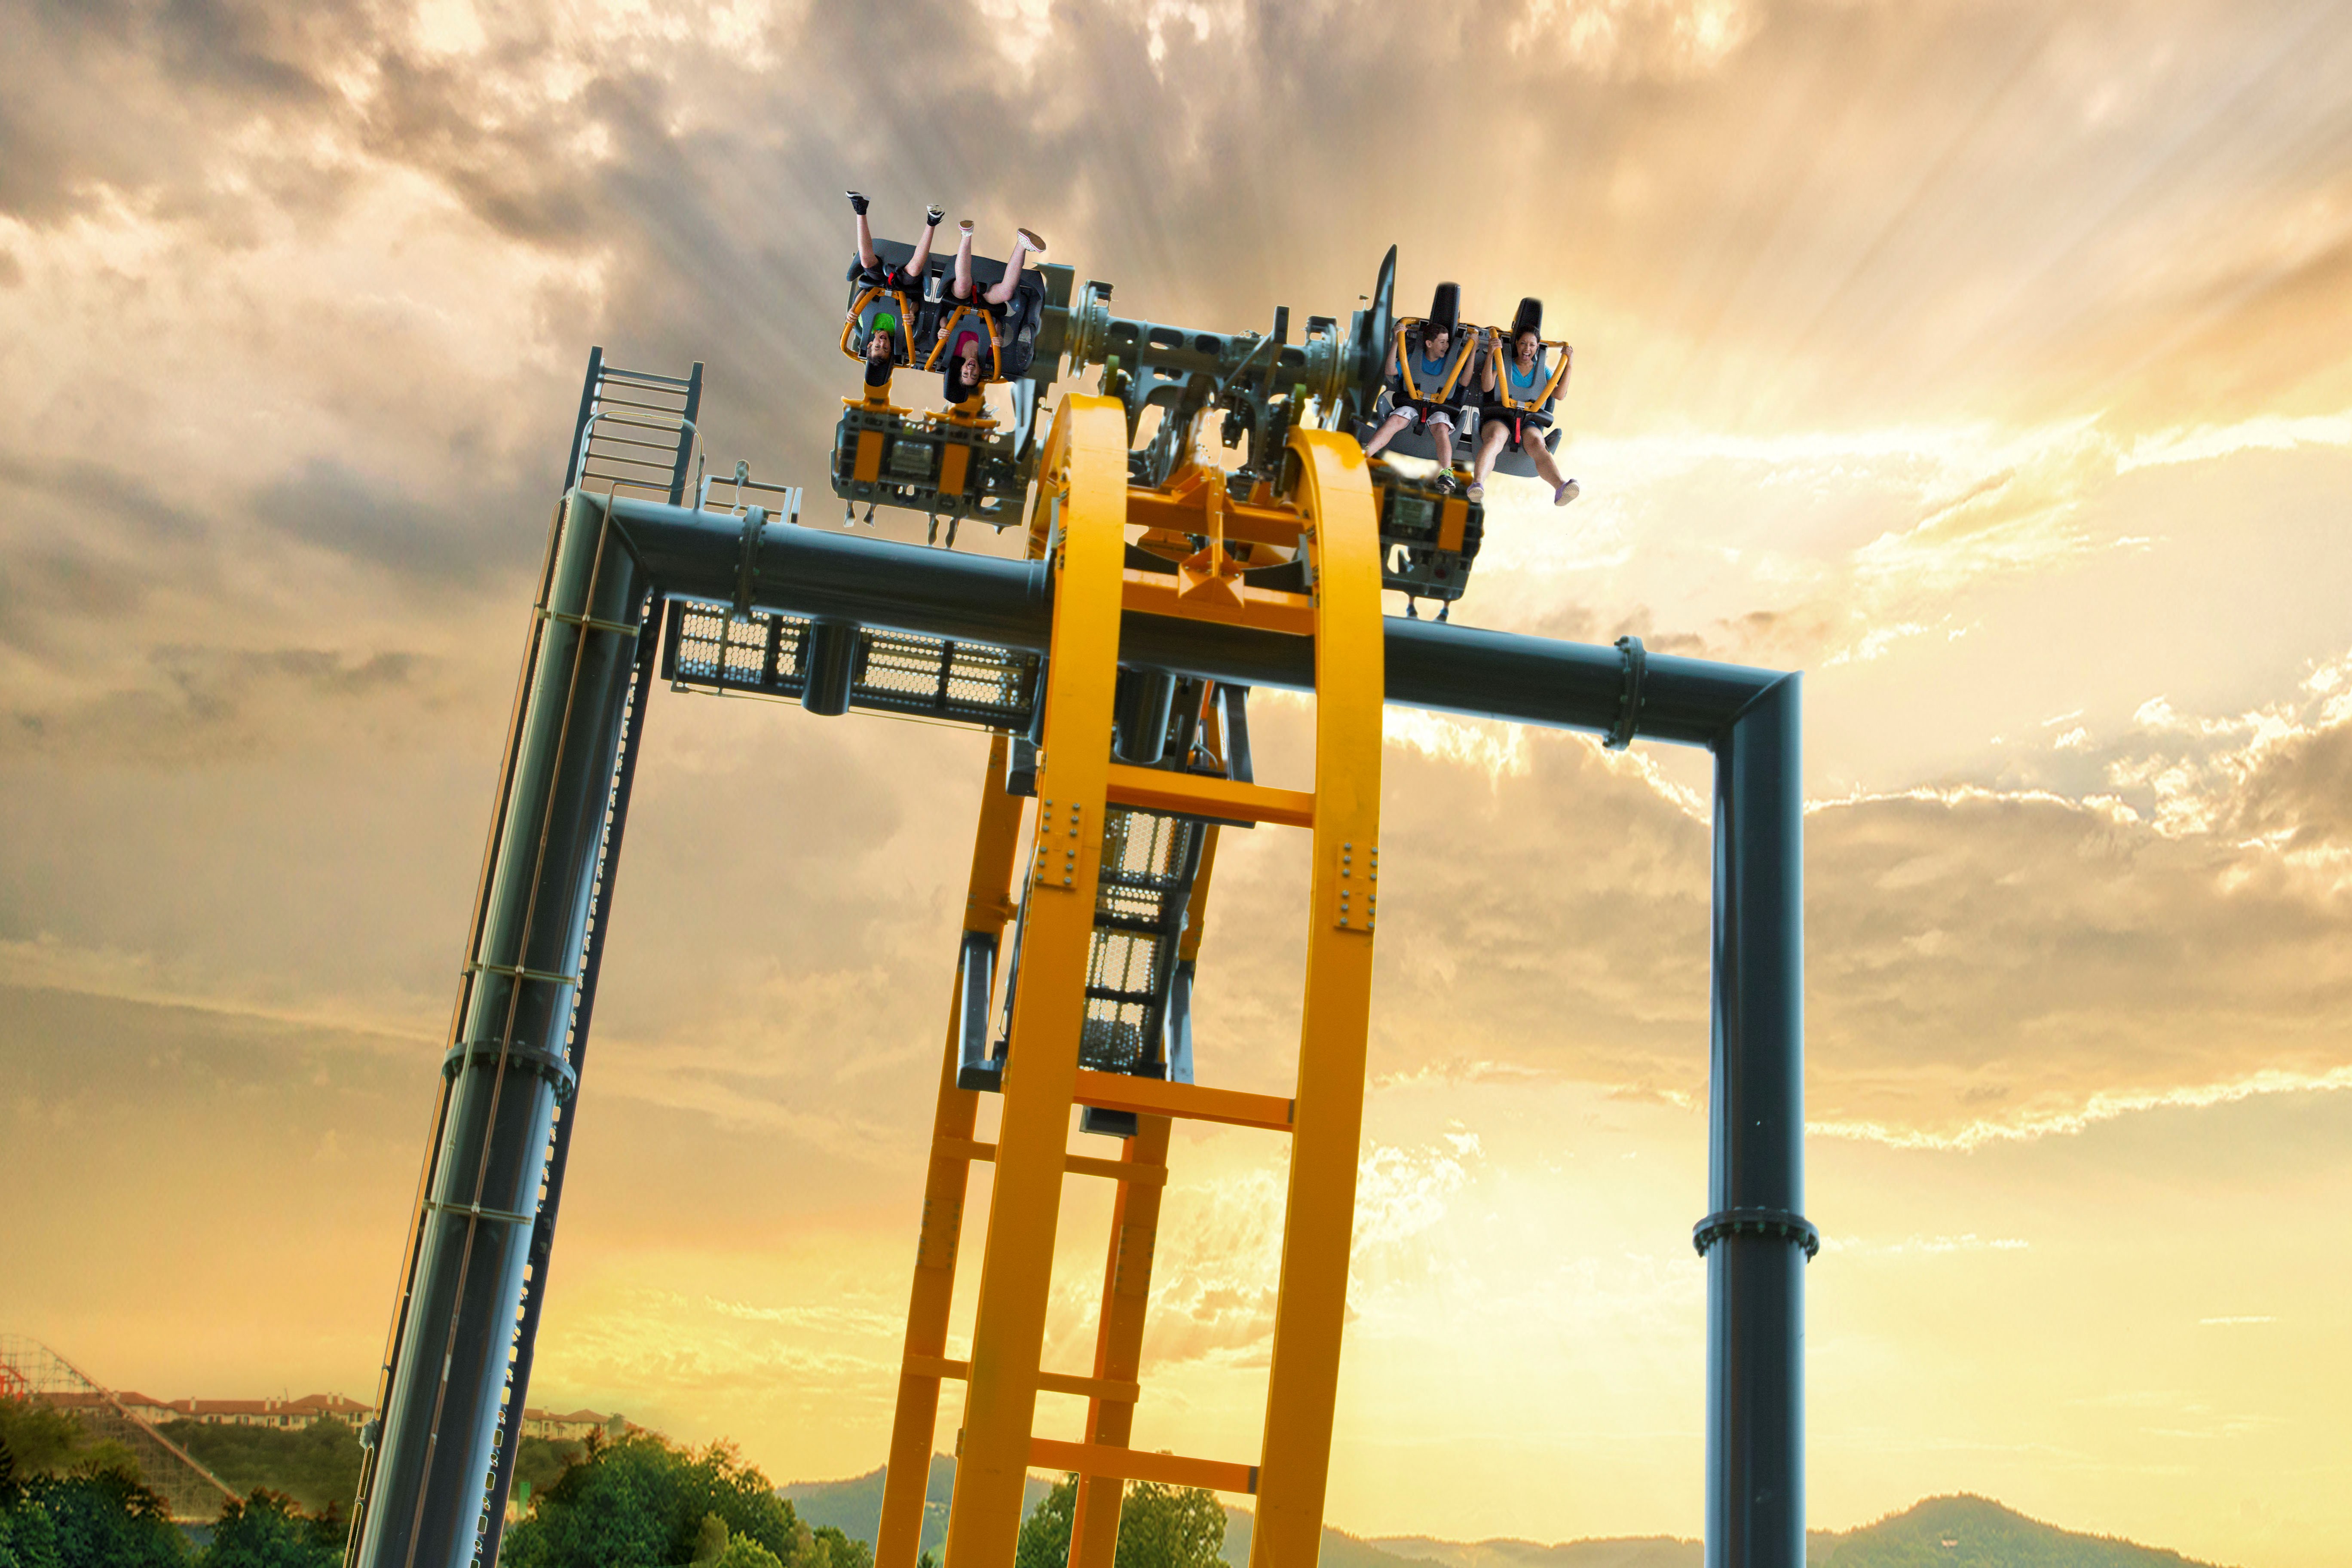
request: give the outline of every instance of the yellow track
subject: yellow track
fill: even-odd
[[[978,1094],[958,1088],[958,1007],[951,1002],[877,1550],[877,1568],[914,1568],[942,1379],[968,1381],[947,1552],[951,1568],[1011,1568],[1030,1468],[1078,1472],[1072,1568],[1113,1568],[1122,1482],[1139,1479],[1255,1494],[1251,1568],[1312,1564],[1319,1549],[1360,1145],[1377,879],[1383,656],[1376,514],[1366,466],[1353,439],[1311,429],[1291,432],[1297,479],[1287,506],[1244,508],[1256,532],[1294,531],[1314,573],[1311,595],[1241,589],[1210,560],[1171,580],[1123,566],[1129,522],[1207,535],[1219,556],[1228,515],[1220,476],[1192,468],[1160,492],[1129,490],[1125,415],[1118,399],[1075,395],[1064,398],[1041,462],[1031,550],[1052,560],[1055,611],[1021,961],[998,1143],[974,1142]],[[1302,1040],[1296,1097],[1291,1100],[1080,1070],[1078,1055],[1105,809],[1116,804],[1307,827],[1314,837]],[[1255,1460],[1186,1458],[1129,1449],[1150,1273],[1173,1118],[1286,1130],[1294,1141],[1265,1432]],[[1120,617],[1127,611],[1266,626],[1316,639],[1317,774],[1312,795],[1118,766],[1108,757]],[[1075,1173],[1118,1182],[1094,1365],[1085,1376],[1040,1369],[1063,1178]],[[1005,741],[992,745],[971,869],[965,930],[997,935],[1006,923],[1024,803],[1004,794]],[[946,1359],[946,1331],[971,1161],[996,1164],[970,1362]],[[1136,1111],[1139,1128],[1116,1163],[1068,1154],[1072,1107],[1080,1103]],[[1087,1396],[1087,1441],[1072,1444],[1032,1436],[1040,1390]],[[1196,885],[1184,955],[1198,944],[1214,837]]]

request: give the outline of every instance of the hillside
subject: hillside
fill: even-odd
[[[1699,1541],[1660,1536],[1586,1539],[1549,1545],[1513,1539],[1494,1539],[1474,1543],[1461,1543],[1420,1537],[1379,1538],[1365,1544],[1381,1553],[1384,1564],[1420,1560],[1442,1568],[1702,1568],[1703,1550]]]
[[[1807,1568],[2211,1568],[2168,1550],[2065,1531],[2025,1517],[1990,1500],[1963,1495],[1928,1499],[1868,1526],[1847,1532],[1812,1531],[1808,1538]],[[1667,1537],[1575,1541],[1550,1545],[1505,1539],[1462,1544],[1418,1537],[1391,1537],[1363,1543],[1384,1555],[1360,1568],[1394,1568],[1398,1562],[1419,1558],[1441,1568],[1701,1568],[1701,1542]]]
[[[2212,1568],[2168,1550],[2147,1547],[2117,1539],[2072,1532],[2021,1515],[1987,1498],[1961,1495],[1925,1500],[1909,1510],[1835,1538],[1832,1550],[1808,1558],[1818,1568]]]
[[[843,1480],[793,1483],[776,1489],[812,1529],[831,1526],[870,1546],[875,1542],[887,1466]],[[926,1490],[925,1519],[919,1550],[937,1550],[944,1542],[955,1465],[951,1456],[934,1454]],[[1032,1475],[1024,1492],[1024,1516],[1050,1491],[1051,1482]]]
[[[1859,1530],[1843,1532],[1813,1531],[1808,1538],[1807,1568],[2215,1568],[2171,1551],[2066,1531],[2026,1517],[1986,1498],[1958,1495],[1928,1499]],[[1547,1544],[1507,1538],[1464,1543],[1423,1537],[1359,1538],[1326,1528],[1318,1568],[1702,1568],[1700,1542],[1663,1536],[1580,1540]],[[797,1483],[778,1489],[812,1527],[831,1525],[871,1545],[880,1508],[884,1469],[845,1480]],[[923,1548],[935,1549],[943,1542],[955,1464],[951,1457],[934,1455],[928,1486]],[[1228,1506],[1223,1560],[1234,1568],[1245,1568],[1253,1524],[1250,1510]],[[1049,1481],[1033,1475],[1024,1500],[1024,1513],[1049,1490]]]

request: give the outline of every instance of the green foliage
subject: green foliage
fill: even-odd
[[[345,1537],[345,1524],[332,1510],[319,1519],[302,1516],[290,1498],[258,1489],[242,1502],[232,1501],[225,1508],[214,1533],[212,1543],[202,1558],[203,1568],[340,1568]]]
[[[530,1500],[543,1493],[559,1481],[565,1472],[587,1455],[588,1447],[585,1441],[524,1436],[520,1443],[516,1458],[513,1493],[516,1502],[527,1505]]]
[[[43,1505],[24,1496],[21,1489],[11,1486],[0,1497],[0,1568],[62,1568],[56,1527]]]
[[[26,1482],[37,1477],[65,1474],[92,1446],[88,1429],[69,1414],[37,1399],[0,1399],[0,1452],[5,1452],[16,1479]]]
[[[1171,1487],[1149,1482],[1129,1482],[1124,1489],[1115,1568],[1219,1568],[1227,1518],[1213,1493],[1203,1489]],[[1016,1547],[1015,1568],[1067,1568],[1077,1480],[1074,1475],[1055,1486],[1024,1521]]]
[[[13,1551],[26,1568],[180,1568],[190,1560],[184,1537],[168,1518],[163,1500],[140,1484],[134,1473],[110,1468],[64,1477],[38,1477],[16,1489],[6,1509]]]
[[[1213,1493],[1204,1489],[1171,1487],[1150,1482],[1129,1483],[1122,1506],[1116,1568],[1213,1568],[1221,1563],[1227,1516]]]
[[[874,1568],[873,1548],[866,1542],[851,1536],[840,1529],[830,1525],[818,1527],[810,1532],[802,1560],[794,1568]]]
[[[677,1448],[655,1435],[640,1434],[596,1447],[539,1497],[532,1517],[508,1531],[501,1560],[511,1568],[659,1568],[693,1560],[708,1518],[715,1515],[727,1530],[728,1551],[745,1543],[761,1548],[780,1564],[799,1568],[813,1546],[812,1538],[764,1477],[724,1443],[698,1452]],[[766,1567],[760,1558],[738,1555],[729,1568]]]
[[[312,1514],[350,1507],[356,1495],[362,1452],[353,1427],[331,1416],[298,1429],[175,1420],[159,1425],[158,1430],[239,1494],[262,1489],[284,1495]]]
[[[698,1531],[691,1563],[703,1568],[782,1568],[779,1556],[753,1540],[732,1536],[723,1518],[715,1513],[707,1515]]]
[[[1016,1542],[1015,1568],[1066,1568],[1071,1540],[1076,1479],[1073,1474],[1055,1485],[1024,1521]]]

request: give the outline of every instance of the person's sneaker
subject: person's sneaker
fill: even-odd
[[[1563,482],[1555,492],[1555,505],[1563,506],[1574,500],[1581,491],[1577,479],[1571,479]]]
[[[1046,242],[1032,229],[1023,227],[1016,229],[1016,236],[1034,254],[1042,255],[1047,251]]]
[[[947,216],[944,209],[934,204],[928,207],[926,216],[927,226],[935,227]]]
[[[959,229],[961,233],[969,235],[974,230],[974,221],[968,218],[959,221]]]
[[[865,195],[851,189],[845,193],[853,208],[855,215],[864,216],[868,212],[869,199]]]
[[[1485,492],[1483,483],[1473,482],[1464,490],[1465,498],[1471,502],[1483,502]]]

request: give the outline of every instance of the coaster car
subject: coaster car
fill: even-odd
[[[1001,315],[947,299],[953,257],[932,256],[920,275],[908,272],[914,247],[902,242],[876,240],[879,276],[851,268],[851,314],[843,337],[844,354],[861,361],[860,312],[871,332],[877,311],[908,323],[903,337],[894,332],[894,363],[919,371],[943,368],[961,332],[982,334],[983,366],[991,380],[1011,382],[1013,406],[1008,428],[970,408],[921,415],[890,402],[890,388],[866,387],[861,396],[844,398],[832,463],[834,491],[853,508],[863,501],[869,522],[877,505],[900,506],[929,514],[935,539],[940,519],[948,520],[950,545],[960,521],[974,517],[1000,528],[1020,520],[1028,477],[1026,469],[1039,395],[1054,376],[1059,356],[1059,306],[1067,307],[1072,278],[1066,266],[1027,269]],[[983,292],[1005,275],[1003,261],[973,258],[974,289]]]
[[[1009,381],[1025,374],[1032,363],[1048,300],[1048,281],[1042,268],[1024,268],[1013,299],[993,310],[978,299],[962,302],[950,297],[954,257],[931,254],[921,274],[910,273],[915,247],[904,242],[877,239],[873,247],[880,266],[868,269],[853,258],[845,274],[850,287],[841,345],[845,356],[863,362],[866,343],[876,330],[889,331],[893,341],[894,365],[938,371],[960,337],[968,332],[981,338],[987,381]],[[1004,278],[1004,261],[975,256],[971,259],[973,290],[981,296]]]

